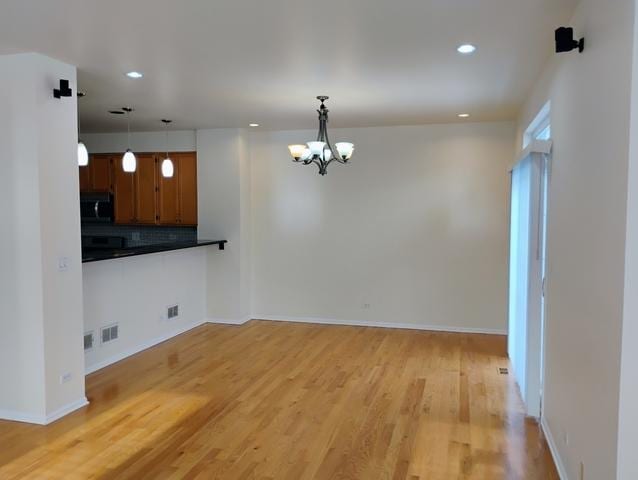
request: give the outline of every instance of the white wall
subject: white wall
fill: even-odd
[[[67,411],[85,405],[82,344],[82,296],[80,234],[76,130],[76,97],[54,99],[52,92],[61,79],[68,79],[75,91],[76,68],[37,54],[0,57],[0,107],[3,113],[0,122],[0,157],[2,172],[0,193],[2,234],[0,238],[0,290],[3,313],[0,317],[0,410],[0,417],[44,423]],[[67,259],[68,269],[59,272],[57,263],[62,256]],[[70,380],[62,384],[60,376],[70,374]]]
[[[91,372],[200,324],[206,320],[206,255],[223,255],[215,245],[182,250],[83,264],[84,304],[84,332],[94,331],[95,337],[94,349],[86,352],[86,370]],[[100,344],[100,328],[115,324],[119,324],[119,338],[111,343]],[[179,304],[179,317],[169,320],[165,317],[167,306]]]
[[[633,70],[631,112],[630,146],[628,184],[626,249],[625,260],[625,275],[621,366],[620,387],[617,479],[626,480],[638,478],[638,462],[634,455],[638,438],[638,376],[635,371],[638,364],[638,296],[638,29],[634,28]],[[638,9],[634,11],[635,19],[634,26],[638,25]]]
[[[629,115],[633,34],[634,2],[630,0],[607,1],[583,0],[570,23],[578,34],[586,36],[586,49],[583,54],[571,53],[553,57],[522,113],[518,131],[523,131],[544,103],[551,99],[551,116],[554,147],[549,197],[546,345],[544,420],[568,477],[576,479],[583,461],[586,479],[614,479],[616,472],[616,459],[619,379],[624,278],[625,216],[626,210]]]
[[[507,123],[491,123],[331,130],[331,140],[346,139],[355,143],[355,154],[350,165],[331,164],[326,177],[318,176],[316,167],[292,164],[286,145],[313,139],[317,131],[258,132],[250,135],[252,179],[253,253],[253,315],[257,318],[305,318],[495,332],[506,332],[509,167],[514,159],[515,125]]]
[[[105,153],[124,152],[128,147],[128,137],[126,132],[120,133],[92,133],[82,134],[82,140],[87,147],[89,153]],[[166,148],[166,135],[164,131],[158,131],[154,132],[131,132],[131,149],[135,152],[163,152]],[[168,135],[168,148],[170,152],[189,151],[196,151],[196,132],[192,130],[169,130]]]
[[[197,130],[198,174],[198,236],[202,239],[227,239],[228,243],[222,255],[208,257],[207,311],[209,320],[237,323],[245,321],[250,315],[250,264],[251,260],[250,243],[250,167],[246,150],[245,135],[241,129]]]

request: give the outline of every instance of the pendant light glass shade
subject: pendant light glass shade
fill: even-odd
[[[127,150],[122,158],[122,167],[124,172],[132,173],[136,171],[137,162],[134,154],[129,148]]]
[[[174,165],[171,159],[167,157],[162,162],[161,166],[161,170],[162,176],[166,178],[170,178],[173,177],[174,173]]]
[[[89,162],[89,157],[87,148],[81,140],[81,132],[80,111],[79,107],[80,103],[79,100],[85,96],[85,92],[77,91],[77,113],[78,135],[78,144],[77,153],[78,165],[82,167],[87,166]]]
[[[78,158],[78,165],[81,166],[87,166],[89,162],[89,158],[88,151],[86,147],[82,141],[79,141],[78,146],[77,152]]]
[[[124,172],[131,173],[135,173],[137,165],[137,161],[135,155],[132,151],[130,147],[131,143],[130,122],[130,113],[134,110],[130,107],[123,107],[122,110],[126,111],[127,123],[127,143],[128,147],[122,158],[122,168]]]
[[[168,149],[169,151],[168,136],[168,129],[170,122],[171,124],[173,120],[165,119],[160,120],[164,123],[165,127],[165,140],[166,154],[164,159],[161,164],[161,173],[164,178],[172,178],[174,174],[174,162],[170,159]]]

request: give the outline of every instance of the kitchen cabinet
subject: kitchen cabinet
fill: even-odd
[[[121,162],[122,154],[95,154],[90,156],[88,167],[80,167],[80,192],[108,192],[113,194],[115,224],[134,224],[184,226],[197,226],[197,158],[195,152],[179,152],[169,154],[174,164],[174,177],[166,178],[161,175],[161,164],[166,155],[162,153],[136,153],[137,167],[134,173],[123,172]]]
[[[79,175],[80,193],[90,192],[90,166],[80,166],[79,169]]]
[[[198,221],[197,212],[197,159],[195,153],[181,153],[175,155],[178,165],[179,212],[178,223],[185,225],[197,225]]]
[[[94,193],[98,192],[102,193],[107,192],[112,192],[113,188],[112,175],[112,170],[113,156],[109,154],[94,154],[89,156],[89,164],[84,167],[79,167],[80,191]]]
[[[135,223],[135,173],[124,172],[120,161],[113,163],[114,189],[113,193],[114,205],[114,219],[116,224],[130,224]]]
[[[174,164],[174,175],[168,178],[164,177],[159,173],[158,217],[158,223],[162,225],[177,225],[179,216],[179,200],[178,177],[179,172],[177,160],[171,156]],[[159,162],[165,158],[165,154]]]
[[[158,160],[155,154],[140,154],[136,156],[137,158],[137,169],[134,175],[134,181],[135,185],[134,192],[135,213],[134,218],[135,223],[144,224],[156,224],[157,220],[157,202],[158,184],[157,180],[158,174],[157,164]]]
[[[191,152],[170,153],[174,166],[174,175],[170,178],[162,177],[159,172],[159,225],[197,225],[197,164],[196,153]],[[157,159],[160,165],[165,155]]]

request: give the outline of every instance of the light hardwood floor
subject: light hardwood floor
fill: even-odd
[[[412,480],[469,479],[558,479],[550,454],[537,424],[525,417],[512,377],[498,374],[498,367],[508,367],[505,337],[368,328],[253,321],[243,326],[205,325],[87,377],[88,406],[46,427],[0,421],[0,478],[85,479],[316,479],[407,479]]]

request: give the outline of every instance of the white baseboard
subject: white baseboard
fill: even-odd
[[[541,422],[540,422],[543,433],[546,439],[552,456],[559,476],[561,480],[569,480],[566,471],[565,467],[562,461],[555,441],[548,424],[544,416],[541,416]]]
[[[4,420],[27,423],[43,425],[47,424],[46,423],[46,416],[44,415],[31,414],[27,413],[9,410],[0,410],[0,420]]]
[[[57,410],[46,416],[46,423],[44,424],[49,424],[89,404],[87,397],[83,397],[78,400],[60,408]]]
[[[484,334],[495,335],[507,335],[507,330],[474,328],[417,324],[413,323],[402,323],[380,322],[353,320],[331,319],[316,317],[293,317],[276,315],[253,315],[252,318],[256,320],[282,321],[287,322],[338,325],[402,329],[462,333]]]
[[[19,422],[42,425],[47,425],[67,415],[72,412],[89,404],[87,397],[83,397],[78,400],[66,405],[47,415],[32,414],[28,413],[5,410],[0,410],[0,419]]]
[[[210,318],[206,321],[209,323],[217,324],[234,325],[242,325],[249,321],[254,317],[251,316],[247,316],[239,319],[230,319],[214,318]]]
[[[85,367],[85,374],[88,375],[119,361],[156,345],[204,324],[207,321],[203,320],[195,323],[184,326],[178,329],[164,334],[142,343],[134,347],[130,348],[99,362]]]

